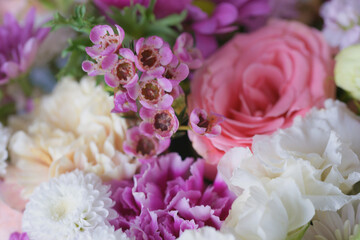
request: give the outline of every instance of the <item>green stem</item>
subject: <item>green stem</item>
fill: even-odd
[[[179,126],[178,131],[185,131],[190,130],[190,128],[187,124],[186,126]]]

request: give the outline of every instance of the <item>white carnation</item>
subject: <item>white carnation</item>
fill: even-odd
[[[36,104],[34,110],[31,114],[13,117],[9,122],[10,126],[16,131],[10,140],[9,151],[11,158],[11,163],[8,169],[7,181],[19,184],[24,187],[24,198],[28,197],[36,186],[52,177],[56,177],[63,173],[78,169],[88,172],[92,172],[100,176],[103,180],[131,178],[138,167],[138,162],[123,153],[122,144],[125,139],[125,133],[128,126],[126,120],[118,115],[111,113],[113,106],[113,99],[101,86],[97,86],[93,78],[85,78],[79,83],[69,78],[65,78],[57,85],[52,94],[42,97]]]
[[[228,233],[223,233],[219,231],[212,227],[211,227],[206,226],[198,229],[189,229],[184,231],[177,240],[235,240],[234,236]]]
[[[360,119],[347,108],[344,104],[337,101],[327,100],[325,104],[325,109],[313,109],[305,118],[297,117],[290,128],[283,130],[279,130],[270,136],[255,136],[252,149],[253,153],[248,150],[248,154],[239,154],[231,151],[222,158],[219,168],[232,189],[238,193],[254,185],[264,185],[276,178],[293,179],[300,190],[302,196],[308,199],[313,203],[316,210],[326,210],[335,211],[354,199],[359,199],[360,195],[347,195],[352,188],[353,184],[360,180],[360,163],[359,159],[360,153]]]
[[[4,127],[0,121],[0,176],[1,176],[5,175],[6,171],[7,164],[6,161],[8,157],[7,146],[10,135],[10,131],[9,129]]]
[[[73,240],[78,239],[83,232],[92,231],[97,227],[106,225],[108,220],[113,219],[117,216],[115,211],[111,208],[114,204],[110,197],[109,186],[102,185],[101,179],[94,174],[90,173],[85,175],[82,171],[76,171],[64,174],[57,178],[53,178],[48,182],[43,183],[35,189],[29,200],[24,212],[22,229],[29,235],[30,239],[43,240],[53,239],[56,240],[62,240],[69,239]]]

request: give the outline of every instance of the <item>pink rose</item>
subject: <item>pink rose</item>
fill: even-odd
[[[200,108],[210,112],[214,112],[225,116],[225,120],[222,124],[222,133],[214,139],[188,132],[196,151],[210,163],[216,164],[224,153],[235,146],[251,146],[253,136],[260,134],[270,134],[280,128],[285,128],[290,126],[294,117],[300,114],[302,115],[314,106],[321,107],[325,99],[334,97],[335,91],[335,86],[331,78],[333,71],[333,61],[329,47],[319,32],[300,23],[276,20],[272,20],[266,27],[250,34],[240,34],[236,36],[207,60],[202,68],[196,72],[191,83],[191,94],[188,99],[189,107],[189,113],[195,108]]]

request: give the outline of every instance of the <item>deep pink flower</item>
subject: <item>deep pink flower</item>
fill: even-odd
[[[142,106],[153,109],[166,109],[170,107],[173,101],[173,97],[169,94],[172,90],[172,86],[171,82],[167,79],[162,77],[154,77],[145,73],[143,73],[138,83],[132,87],[128,88],[129,94],[134,100],[138,98]]]
[[[27,234],[28,233],[22,233],[14,232],[16,233],[12,233],[10,236],[9,240],[29,240],[29,238]]]
[[[158,139],[153,136],[148,134],[144,132],[138,127],[134,127],[127,130],[126,136],[126,140],[123,145],[124,152],[130,155],[137,157],[139,161],[145,162],[150,161],[157,155],[158,155],[164,151],[169,147],[170,143],[170,139]]]
[[[115,26],[117,30],[117,34],[115,34],[113,30],[110,26],[106,25],[97,25],[91,30],[90,35],[90,39],[94,44],[96,44],[91,47],[86,47],[86,51],[88,55],[92,58],[95,58],[101,56],[106,56],[116,52],[121,47],[123,39],[124,39],[125,35],[124,31],[120,26],[116,25]]]
[[[125,88],[133,85],[137,82],[138,78],[138,76],[136,70],[135,63],[134,65],[135,56],[131,50],[127,48],[123,48],[119,49],[119,55],[122,57],[116,61],[113,65],[109,66],[110,71],[105,74],[105,81],[109,86],[113,87],[117,87],[122,84]]]
[[[184,80],[189,74],[189,67],[184,63],[180,63],[178,59],[174,54],[171,62],[166,66],[165,67],[165,72],[163,73],[163,77],[171,81],[173,87],[177,86],[180,82]]]
[[[187,64],[190,69],[195,69],[200,68],[203,62],[203,58],[202,54],[200,50],[194,46],[194,41],[192,36],[188,33],[184,32],[185,33],[180,34],[176,40],[175,44],[173,48],[174,53],[178,58],[181,62]]]
[[[224,116],[220,115],[221,114],[212,113],[208,114],[205,110],[197,108],[194,108],[190,115],[189,123],[191,127],[194,132],[200,135],[204,135],[208,137],[214,137],[220,134],[221,132],[221,128],[219,124],[224,121]]]
[[[114,93],[114,107],[111,112],[116,113],[122,113],[131,111],[136,112],[137,112],[137,106],[136,101],[131,98],[128,94],[127,90],[119,86],[120,87],[115,88]]]
[[[146,72],[155,76],[161,76],[165,70],[164,66],[168,65],[172,61],[173,54],[167,43],[163,41],[160,37],[156,36],[152,36],[147,38],[141,38],[136,42],[135,49],[137,54],[137,58],[135,59],[135,63],[138,69],[142,71],[142,72]]]
[[[205,184],[204,179],[204,160],[199,160],[193,163],[193,159],[188,158],[183,161],[177,153],[171,153],[159,157],[153,162],[143,165],[140,173],[134,176],[133,181],[113,181],[111,185],[112,199],[116,202],[114,208],[119,213],[119,217],[110,222],[116,229],[121,228],[130,237],[137,239],[165,239],[169,240],[176,239],[184,230],[200,228],[204,226],[211,226],[219,229],[222,223],[227,216],[232,203],[234,199],[234,195],[229,191],[226,184],[218,177],[212,185]]]
[[[158,138],[170,138],[177,130],[179,126],[179,122],[177,118],[173,109],[172,108],[161,110],[157,110],[149,109],[142,107],[139,113],[141,118],[144,120],[140,125],[140,129],[150,135],[154,135]]]
[[[35,14],[35,9],[33,8],[28,13],[26,17],[24,26],[20,26],[16,19],[10,14],[6,14],[3,20],[3,25],[0,26],[0,85],[7,83],[11,79],[18,77],[21,74],[27,71],[35,59],[38,48],[47,35],[50,29],[48,28],[34,28]]]

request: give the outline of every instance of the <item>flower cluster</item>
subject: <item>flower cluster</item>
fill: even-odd
[[[114,89],[114,108],[111,112],[122,113],[131,111],[138,112],[142,121],[139,126],[128,130],[127,139],[123,149],[130,155],[137,156],[140,160],[149,159],[164,151],[170,144],[169,138],[176,132],[179,126],[179,121],[172,106],[173,102],[182,93],[179,83],[188,77],[189,68],[195,69],[201,66],[201,54],[193,46],[192,37],[188,34],[180,35],[176,42],[173,53],[168,43],[161,38],[156,36],[138,39],[135,43],[135,49],[126,48],[122,45],[125,36],[124,31],[120,26],[116,25],[117,33],[108,25],[97,25],[91,30],[90,39],[95,45],[86,48],[87,54],[96,62],[84,61],[81,67],[91,76],[104,75],[106,84]]]
[[[137,239],[176,239],[185,229],[194,229],[206,226],[211,226],[217,229],[221,227],[222,222],[226,217],[235,196],[228,189],[225,183],[218,178],[213,185],[206,186],[203,180],[204,168],[204,161],[200,160],[193,163],[193,159],[188,158],[183,161],[179,155],[175,153],[170,153],[156,159],[156,160],[143,166],[140,173],[134,176],[133,181],[114,181],[111,183],[112,199],[116,202],[114,208],[120,216],[110,222],[117,229],[121,228],[130,237]]]

